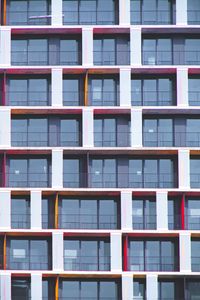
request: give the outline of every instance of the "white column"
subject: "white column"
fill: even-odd
[[[130,35],[130,39],[131,57],[131,65],[134,66],[141,66],[142,62],[142,52],[141,54],[142,48],[142,41],[141,28],[139,27],[134,27],[136,26],[132,27],[131,26]]]
[[[125,230],[132,230],[132,193],[133,192],[129,191],[122,190],[121,193],[121,228]]]
[[[186,68],[177,68],[177,106],[180,107],[187,107],[189,106],[188,93],[188,69]]]
[[[131,109],[131,147],[142,147],[142,109]]]
[[[85,108],[83,109],[82,118],[82,123],[83,141],[83,147],[94,147],[94,121],[93,108]]]
[[[131,69],[129,68],[121,68],[120,71],[120,106],[127,107],[131,107]]]
[[[64,250],[63,233],[58,231],[57,232],[53,232],[52,237],[52,246],[53,252],[52,250],[53,266],[53,271],[58,271],[62,272],[64,269],[64,256],[63,258]]]
[[[63,19],[62,4],[62,0],[51,0],[51,5],[52,13],[51,24],[54,26],[61,26],[63,23]]]
[[[147,274],[146,279],[146,290],[147,300],[157,300],[158,298],[158,280],[157,275],[153,274]]]
[[[110,243],[111,265],[111,271],[113,271],[117,272],[122,271],[122,238],[121,233],[111,233],[110,239]]]
[[[188,232],[184,232],[179,234],[179,249],[180,267],[180,272],[191,272],[191,242],[190,233]]]
[[[191,1],[189,0],[176,0],[176,24],[179,25],[187,25],[187,1]]]
[[[168,195],[166,191],[158,191],[156,194],[156,206],[157,224],[157,229],[160,230],[168,230]]]
[[[40,191],[31,191],[31,198],[30,196],[31,203],[30,208],[31,206],[31,229],[41,229],[42,227],[42,192]]]
[[[61,68],[57,69],[52,69],[52,75],[51,73],[52,83],[52,106],[55,107],[59,107],[63,106],[63,72]]]
[[[10,147],[11,145],[11,112],[10,108],[1,108],[0,113],[0,147]]]
[[[32,272],[31,277],[31,299],[43,300],[42,299],[42,273],[35,273],[33,274]]]
[[[61,149],[53,149],[52,152],[52,188],[62,188],[63,186],[63,150]]]
[[[11,300],[11,273],[10,273],[3,271],[1,272],[0,273],[0,299],[3,300]]]
[[[91,27],[86,27],[82,29],[82,65],[85,67],[89,67],[93,66],[93,28]]]
[[[11,29],[7,27],[3,26],[0,26],[0,67],[4,67],[12,65],[11,64]]]
[[[122,277],[122,300],[133,300],[133,278],[132,274],[123,274]]]
[[[188,150],[182,149],[178,151],[178,177],[179,189],[190,188],[190,151]]]
[[[11,227],[11,195],[10,191],[0,191],[0,229],[10,229]]]
[[[130,25],[130,0],[119,0],[119,25]]]

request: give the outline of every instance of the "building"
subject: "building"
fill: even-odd
[[[181,300],[200,300],[200,85],[200,1],[195,0],[27,0],[1,0],[0,55],[0,281],[0,300],[10,300]]]

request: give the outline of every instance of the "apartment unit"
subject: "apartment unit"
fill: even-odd
[[[0,0],[0,258],[0,300],[195,300],[200,300],[200,0]]]

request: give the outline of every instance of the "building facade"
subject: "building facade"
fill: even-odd
[[[0,189],[0,300],[200,300],[200,1],[194,0],[0,0],[0,29]]]

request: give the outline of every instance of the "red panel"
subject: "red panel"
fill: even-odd
[[[124,271],[128,271],[128,237],[127,234],[124,238]]]
[[[183,195],[181,201],[181,229],[184,230],[185,228],[185,195]]]

